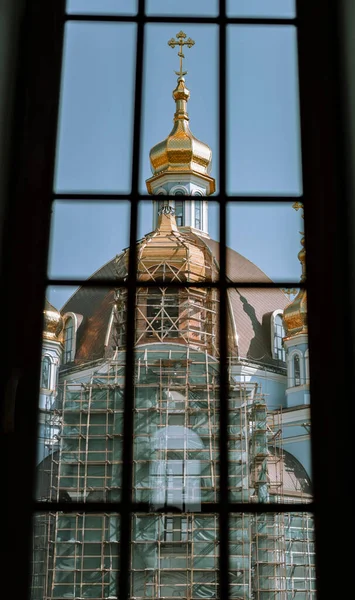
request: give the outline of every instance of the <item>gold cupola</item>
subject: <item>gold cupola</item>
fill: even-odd
[[[178,41],[172,39],[167,43],[171,46],[180,45],[180,51],[178,55],[180,59],[180,71],[175,73],[178,75],[177,84],[172,94],[176,104],[176,109],[173,120],[174,124],[171,132],[165,139],[154,146],[150,152],[150,163],[153,176],[146,181],[148,193],[153,194],[157,184],[166,174],[185,175],[195,175],[203,179],[208,189],[208,195],[215,192],[215,180],[209,175],[212,165],[212,151],[210,147],[196,138],[192,133],[189,126],[189,117],[187,111],[187,103],[191,94],[185,84],[184,75],[188,72],[182,70],[182,58],[185,58],[181,50],[184,45],[190,47],[195,43],[190,38],[185,41],[186,35],[180,31],[177,35]]]
[[[48,340],[61,341],[60,336],[63,326],[63,320],[61,315],[59,311],[52,305],[51,305],[46,298],[45,302],[44,315],[43,336]]]
[[[307,334],[308,330],[307,323],[307,293],[305,289],[300,289],[300,290],[292,302],[284,309],[283,318],[285,327],[286,339],[302,334]],[[301,242],[302,248],[298,254],[298,258],[302,267],[301,283],[304,283],[306,279],[306,268],[305,264],[306,256],[306,252],[304,247],[305,243],[304,237],[302,237]],[[303,208],[301,203],[297,202],[292,207],[296,209]]]

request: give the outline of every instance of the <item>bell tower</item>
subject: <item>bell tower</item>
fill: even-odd
[[[157,228],[159,215],[164,206],[170,206],[174,210],[177,227],[186,231],[191,230],[208,236],[208,204],[206,197],[214,193],[215,189],[215,180],[210,175],[212,163],[212,152],[210,147],[196,138],[190,130],[187,108],[190,93],[185,84],[185,76],[188,72],[183,70],[184,46],[191,48],[195,42],[190,38],[186,39],[186,34],[181,31],[177,34],[176,39],[172,38],[167,44],[173,48],[179,45],[180,70],[175,74],[178,76],[177,83],[172,95],[176,105],[173,128],[168,137],[153,147],[150,152],[150,159],[152,175],[146,182],[148,193],[160,197],[153,200],[153,230]],[[163,198],[168,195],[176,196],[176,198]],[[191,200],[186,200],[183,196],[190,196]]]

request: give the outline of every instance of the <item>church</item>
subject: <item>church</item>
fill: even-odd
[[[168,44],[180,46],[180,69],[173,97],[176,106],[172,132],[150,150],[151,177],[145,182],[153,204],[153,229],[137,242],[137,289],[135,315],[135,373],[133,461],[133,500],[147,509],[132,515],[130,593],[136,599],[161,598],[218,598],[218,516],[208,508],[219,500],[218,446],[219,424],[219,296],[215,284],[219,275],[219,243],[209,238],[208,199],[215,191],[211,148],[191,134],[187,106],[190,95],[182,68],[183,46],[195,43],[182,32]],[[95,279],[125,281],[130,250],[124,250],[95,273],[92,286],[79,287],[60,311],[47,302],[44,311],[43,351],[40,389],[37,499],[46,502],[56,500],[88,502],[88,513],[38,513],[34,526],[32,600],[118,598],[119,514],[90,513],[90,502],[119,502],[121,497],[123,420],[127,299],[125,288],[95,287]],[[291,302],[283,290],[266,286],[272,281],[256,265],[232,249],[227,249],[227,274],[229,281],[263,282],[265,289],[229,287],[228,292],[227,336],[229,389],[228,405],[229,491],[231,502],[311,502],[309,379],[307,336],[306,292],[302,288]],[[309,600],[315,598],[315,564],[312,516],[306,512],[239,514],[230,516],[230,595],[231,599]],[[299,258],[305,280],[305,252],[302,239]]]

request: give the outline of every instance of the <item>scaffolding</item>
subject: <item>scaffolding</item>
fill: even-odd
[[[135,375],[133,459],[133,501],[149,504],[149,512],[132,514],[131,561],[131,597],[143,600],[150,598],[218,598],[218,517],[207,505],[218,502],[219,494],[219,362],[205,350],[192,349],[190,345],[164,343],[147,345],[136,349]],[[74,598],[117,598],[117,575],[119,560],[119,514],[90,514],[90,501],[116,502],[121,498],[122,443],[123,439],[123,397],[125,377],[125,352],[117,352],[115,357],[80,380],[75,373],[60,385],[55,417],[60,420],[60,450],[51,455],[51,478],[46,499],[83,501],[88,503],[88,512],[84,514],[60,513],[36,516],[32,600],[48,600]],[[248,514],[231,514],[229,524],[230,576],[230,595],[232,599],[310,600],[315,598],[314,552],[311,515],[301,513],[252,515]],[[231,501],[244,502],[294,501],[293,496],[285,494],[283,478],[285,460],[280,435],[282,416],[281,411],[269,416],[260,384],[231,382],[229,404],[229,477]]]

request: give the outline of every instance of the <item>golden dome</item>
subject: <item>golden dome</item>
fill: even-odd
[[[46,339],[53,340],[59,340],[59,338],[63,325],[62,317],[59,311],[46,300],[45,301],[44,316],[44,320],[43,335]]]
[[[285,328],[286,338],[292,337],[299,334],[307,334],[308,330],[307,325],[307,294],[305,289],[301,289],[294,299],[284,310],[283,317]],[[304,282],[306,278],[305,265],[305,259],[306,253],[304,247],[305,240],[302,237],[301,242],[302,248],[298,254],[298,257],[302,266],[302,271],[301,282]]]
[[[167,173],[191,174],[192,173],[201,176],[209,181],[211,193],[215,192],[215,182],[213,178],[209,176],[212,164],[212,151],[210,147],[196,138],[191,132],[189,126],[189,119],[186,106],[190,95],[190,91],[186,88],[184,77],[178,76],[177,85],[173,92],[173,97],[176,103],[176,111],[174,117],[174,125],[172,130],[168,137],[153,147],[150,152],[150,160],[153,177],[147,180],[148,193],[152,193],[151,183],[157,177]]]

